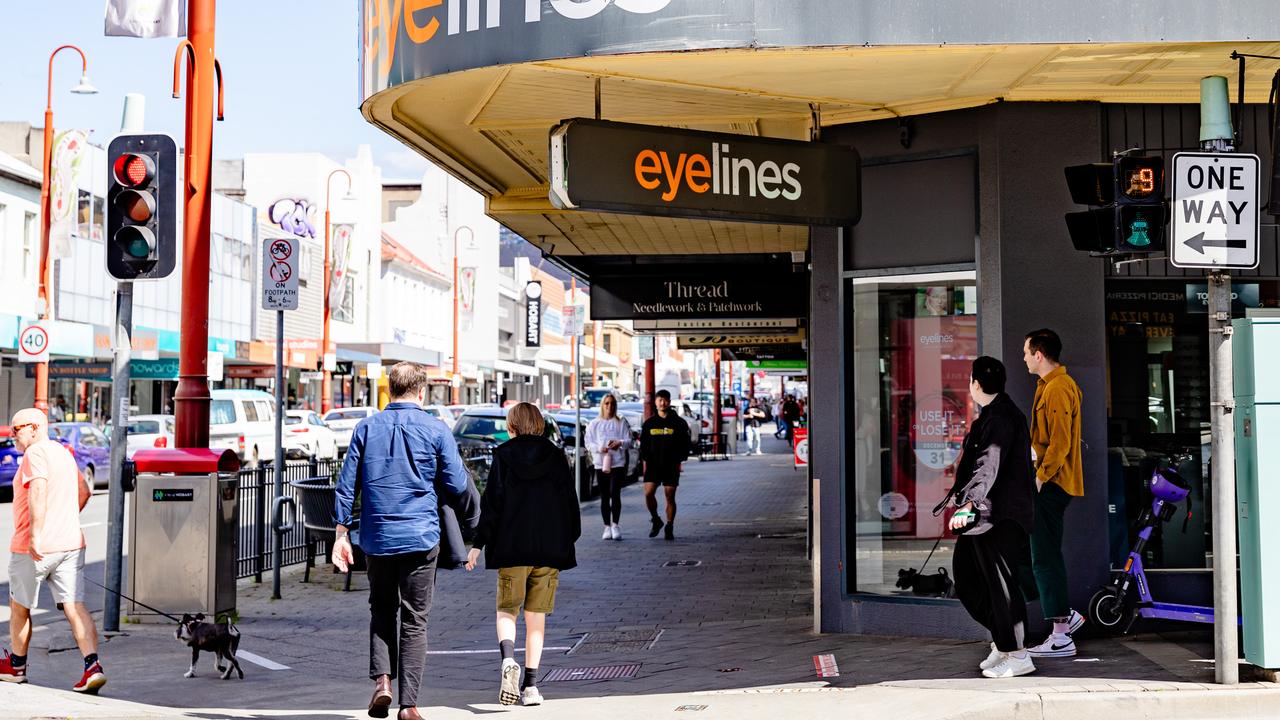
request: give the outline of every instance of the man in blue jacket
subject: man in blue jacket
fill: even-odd
[[[426,370],[415,363],[401,362],[392,367],[388,376],[391,401],[382,412],[362,420],[354,430],[337,485],[335,506],[336,536],[331,559],[342,572],[354,561],[349,533],[355,496],[360,493],[359,543],[367,558],[367,572],[370,588],[370,676],[376,687],[367,712],[374,718],[387,718],[392,700],[391,679],[399,677],[399,720],[416,720],[421,717],[415,705],[426,660],[427,625],[441,540],[439,502],[460,502],[469,492],[467,475],[452,434],[443,423],[423,410],[428,378]],[[473,525],[477,517],[464,519]]]

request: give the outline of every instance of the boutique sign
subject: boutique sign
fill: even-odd
[[[550,144],[550,200],[558,208],[698,218],[715,218],[808,225],[855,225],[860,217],[860,159],[856,149],[846,146],[574,118],[552,129]]]
[[[591,316],[593,320],[626,319],[632,320],[750,318],[798,318],[807,315],[808,273],[784,273],[771,275],[768,282],[761,282],[758,274],[747,271],[734,272],[733,276],[709,267],[670,266],[664,276],[624,275],[593,276],[591,296]]]

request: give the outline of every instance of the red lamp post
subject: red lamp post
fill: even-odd
[[[327,359],[330,346],[330,316],[331,312],[329,295],[331,286],[330,201],[331,179],[338,174],[346,176],[348,183],[348,192],[344,199],[354,199],[354,195],[351,191],[353,184],[352,176],[344,169],[339,168],[332,171],[326,179],[324,231],[323,290],[323,324],[321,350],[321,359],[323,374],[321,397],[321,412],[326,413],[331,409],[332,387],[332,375]]]
[[[453,277],[453,320],[451,390],[452,404],[461,404],[461,380],[459,368],[459,299],[460,295],[459,282],[459,267],[458,256],[459,252],[458,233],[465,229],[470,235],[469,245],[474,241],[474,232],[469,226],[463,225],[457,228],[453,235],[453,261],[452,265]]]
[[[62,45],[54,50],[49,56],[47,82],[47,99],[44,117],[42,163],[41,168],[42,180],[40,200],[41,204],[41,239],[38,284],[38,311],[42,319],[49,319],[51,306],[48,287],[51,214],[50,188],[52,168],[52,148],[54,136],[52,104],[52,69],[54,57],[63,50],[70,49],[81,55],[82,73],[80,81],[71,91],[76,94],[96,94],[97,90],[90,84],[87,74],[87,60],[83,51],[75,45]],[[48,412],[48,363],[37,363],[36,374],[34,407]]]

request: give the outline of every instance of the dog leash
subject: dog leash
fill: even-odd
[[[175,616],[148,605],[128,596],[123,593],[96,582],[88,577],[82,578],[92,584],[98,587],[113,593],[122,598],[151,611],[175,621],[176,622],[181,622],[181,618]]]

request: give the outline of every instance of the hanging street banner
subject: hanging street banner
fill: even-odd
[[[332,260],[333,264],[329,298],[330,312],[340,312],[345,299],[345,294],[349,280],[349,268],[352,254],[353,224],[332,224],[331,229],[333,244]]]
[[[860,220],[860,156],[849,146],[766,138],[730,133],[718,133],[577,118],[553,128],[550,143],[550,201],[558,208],[697,218],[719,218],[788,224],[852,226]]]
[[[1255,269],[1259,263],[1259,157],[1251,154],[1182,152],[1175,154],[1173,160],[1174,175],[1171,204],[1170,261],[1175,267],[1217,269]]]
[[[78,215],[79,203],[77,179],[87,143],[87,133],[77,130],[68,130],[57,135],[54,141],[51,162],[51,170],[49,206],[50,216],[49,245],[52,258],[62,258],[71,256],[71,237],[78,232]]]
[[[674,265],[662,269],[661,275],[616,274],[592,276],[591,320],[638,320],[765,318],[794,318],[806,316],[808,311],[809,277],[807,273],[779,272],[764,276],[742,266]]]
[[[525,347],[540,347],[541,343],[542,321],[542,309],[541,305],[542,289],[541,283],[537,281],[531,281],[526,284],[524,291],[525,299]]]

